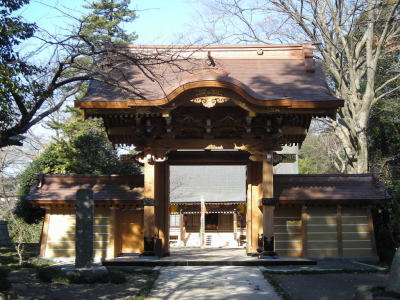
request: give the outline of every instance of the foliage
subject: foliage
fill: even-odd
[[[133,42],[137,37],[137,35],[133,33],[129,34],[126,33],[121,26],[122,23],[129,23],[135,20],[136,16],[135,11],[129,9],[128,5],[130,1],[124,0],[120,1],[110,0],[102,0],[90,3],[90,4],[83,7],[91,10],[89,14],[82,19],[82,34],[88,39],[94,43],[102,46],[112,44],[124,44]]]
[[[8,223],[8,229],[10,237],[14,245],[18,259],[18,264],[22,265],[24,261],[26,244],[29,243],[36,243],[39,241],[42,224],[40,223],[32,224],[28,224],[21,218],[16,217],[11,211],[10,217]]]
[[[50,266],[52,267],[48,267],[38,268],[36,272],[37,276],[41,281],[51,283],[74,284],[85,284],[104,283],[108,283],[121,284],[127,281],[126,275],[123,271],[109,269],[107,273],[100,277],[98,276],[86,276],[81,273],[76,272],[72,271],[68,272],[63,271],[58,267]]]
[[[370,166],[371,171],[380,173],[380,179],[385,185],[391,197],[391,198],[376,205],[374,212],[375,233],[379,254],[382,260],[390,263],[395,252],[395,248],[400,245],[400,156],[399,152],[400,144],[400,105],[399,101],[400,97],[399,92],[391,97],[386,98],[374,108],[368,128],[369,144]]]
[[[136,165],[130,164],[124,164],[118,159],[117,151],[113,149],[112,145],[108,139],[101,119],[95,119],[83,120],[80,110],[74,109],[68,109],[71,115],[70,119],[66,123],[58,124],[54,123],[50,126],[55,129],[59,129],[61,133],[61,137],[57,138],[36,158],[32,162],[19,177],[19,187],[18,194],[20,199],[17,205],[16,210],[17,215],[24,218],[25,222],[32,223],[37,222],[43,215],[43,210],[34,208],[24,200],[30,189],[38,180],[38,174],[42,173],[49,174],[112,174],[129,175],[138,174],[140,171]]]
[[[140,290],[137,295],[136,294],[135,300],[139,300],[146,299],[146,298],[149,294],[152,288],[160,273],[160,271],[154,270],[153,269],[150,273],[150,275],[147,280],[145,284]]]
[[[44,43],[38,49],[47,50],[51,48],[53,55],[49,56],[48,69],[27,63],[35,61],[35,50],[30,58],[22,58],[15,49],[21,42],[31,38],[37,29],[35,25],[22,22],[16,17],[12,17],[12,13],[27,4],[30,0],[0,0],[0,20],[1,28],[0,32],[2,39],[0,45],[0,87],[1,91],[0,106],[0,148],[11,145],[22,145],[23,134],[27,132],[31,127],[62,107],[66,100],[76,95],[82,96],[82,90],[86,89],[89,81],[96,80],[115,86],[120,86],[121,81],[127,78],[122,69],[118,72],[113,71],[122,66],[140,66],[141,71],[145,72],[147,63],[152,65],[151,58],[157,60],[154,55],[127,52],[125,45],[134,41],[137,35],[125,33],[122,26],[124,23],[133,21],[135,17],[135,12],[129,8],[130,0],[99,0],[92,2],[85,7],[89,9],[88,15],[79,18],[69,17],[75,24],[71,31],[62,34],[52,35],[46,30],[38,31],[34,37]],[[140,94],[131,81],[127,86],[129,91],[136,95]]]
[[[7,278],[10,271],[9,269],[1,268],[0,269],[0,292],[6,291],[7,290],[11,287],[11,283],[9,282],[8,278]]]
[[[339,165],[336,161],[335,151],[340,151],[340,146],[335,142],[336,140],[332,132],[320,122],[315,121],[311,123],[309,131],[306,138],[302,144],[299,153],[299,173],[304,174],[313,174],[336,173],[341,171]]]
[[[0,247],[0,265],[9,268],[14,269],[24,267],[41,266],[45,264],[49,264],[49,262],[37,258],[39,251],[39,244],[35,243],[36,244],[26,243],[24,246],[23,260],[24,262],[21,266],[19,263],[19,258],[14,245],[4,246]]]
[[[15,49],[21,42],[32,37],[36,29],[35,25],[21,21],[19,17],[14,17],[13,13],[29,2],[29,0],[0,0],[0,35],[1,39],[0,46],[0,134],[8,128],[16,126],[18,124],[15,112],[19,109],[24,110],[23,108],[31,107],[35,104],[31,96],[42,93],[41,86],[34,80],[28,81],[25,77],[30,77],[34,74],[40,73],[40,69],[33,65],[28,64]],[[13,136],[6,137],[2,134],[0,136],[0,145],[5,142],[5,138],[11,139],[11,145],[17,142]],[[35,89],[34,93],[32,89]]]

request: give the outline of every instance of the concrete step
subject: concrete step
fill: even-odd
[[[176,258],[173,259],[153,257],[128,257],[119,257],[110,260],[106,260],[101,263],[105,266],[146,266],[150,267],[159,266],[270,266],[293,265],[315,265],[317,262],[311,259],[295,258],[291,259],[287,258],[257,259],[259,258],[250,259],[244,258],[243,260],[237,259],[224,259],[226,260],[211,259],[203,260],[199,259],[183,260],[185,259],[180,260]]]

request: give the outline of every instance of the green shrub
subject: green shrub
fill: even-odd
[[[11,285],[7,278],[10,271],[10,269],[6,268],[0,268],[0,292],[8,290],[11,286]]]
[[[117,270],[109,270],[109,272],[108,276],[109,282],[116,284],[121,284],[127,282],[127,279],[125,273]]]
[[[37,271],[37,278],[42,281],[45,282],[52,283],[50,282],[55,282],[55,280],[60,278],[63,277],[62,274],[61,270],[57,268],[52,268],[47,267],[43,268],[38,268]]]
[[[68,272],[62,272],[59,268],[53,267],[39,267],[37,270],[37,276],[41,281],[51,283],[61,283],[66,284],[70,283],[75,284],[83,284],[106,283],[112,283],[116,284],[125,283],[127,280],[125,273],[121,271],[116,270],[112,270],[103,276],[86,276],[80,273],[72,271]]]

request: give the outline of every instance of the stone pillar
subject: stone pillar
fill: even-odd
[[[151,256],[154,255],[155,231],[155,212],[154,208],[155,196],[154,182],[155,178],[155,165],[145,160],[144,165],[144,214],[143,223],[144,245],[144,251],[143,255]]]
[[[274,217],[275,201],[273,193],[273,152],[267,152],[263,155],[262,168],[262,196],[263,220],[263,250],[262,255],[267,256],[272,256],[276,255],[274,248],[274,233],[273,229]]]
[[[93,258],[93,226],[94,212],[93,191],[90,189],[78,189],[76,196],[76,225],[75,248],[76,257],[75,262],[75,268],[87,268],[92,266]]]

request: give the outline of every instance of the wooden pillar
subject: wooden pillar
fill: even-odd
[[[180,234],[180,238],[179,242],[182,243],[183,241],[184,245],[185,246],[186,246],[185,239],[184,222],[184,216],[182,212],[182,210],[181,208],[179,215],[179,220]]]
[[[234,239],[238,244],[239,247],[238,233],[237,235],[238,228],[237,225],[237,214],[236,209],[233,214],[233,229]]]
[[[155,213],[155,222],[156,238],[160,240],[162,249],[162,253],[156,254],[159,256],[163,256],[168,255],[169,251],[169,199],[168,195],[169,177],[169,170],[168,166],[166,162],[155,162],[155,170],[154,189],[155,199],[154,203]]]
[[[43,258],[46,256],[46,251],[48,236],[49,227],[50,217],[51,211],[50,211],[46,209],[42,230],[40,241],[40,257]]]
[[[337,230],[337,239],[338,255],[339,257],[343,257],[343,236],[342,231],[343,233],[342,224],[342,210],[340,205],[338,205],[337,208],[336,220]]]
[[[205,201],[203,197],[201,199],[201,203],[200,226],[200,247],[203,248],[205,247],[205,209]]]
[[[144,166],[144,212],[143,223],[144,245],[144,255],[154,255],[154,239],[156,234],[155,229],[155,211],[154,207],[155,197],[155,165],[150,163],[145,159]]]
[[[246,228],[247,232],[246,237],[246,250],[248,255],[253,255],[258,253],[257,249],[259,248],[259,236],[262,232],[262,213],[259,207],[259,202],[261,194],[261,184],[262,162],[252,161],[248,163],[247,172],[247,185],[248,183],[247,192],[246,215]]]
[[[262,166],[262,200],[263,216],[263,255],[271,256],[276,254],[274,250],[274,229],[273,231],[274,217],[275,201],[273,193],[273,152],[267,152],[263,155]]]
[[[308,253],[307,254],[308,240],[308,231],[307,233],[308,218],[307,207],[304,205],[302,205],[301,218],[301,226],[302,245],[302,255],[303,257],[307,257]]]

